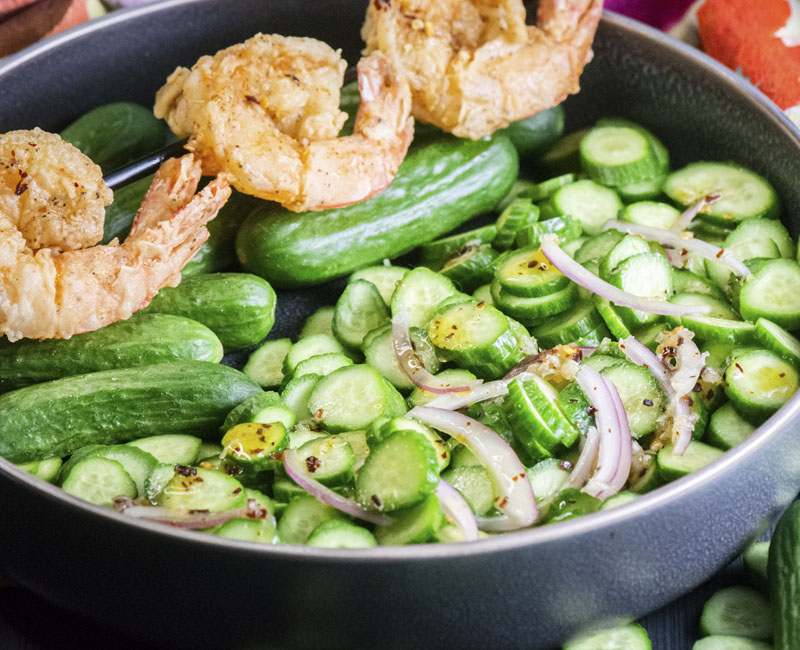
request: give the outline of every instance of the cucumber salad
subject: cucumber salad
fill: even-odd
[[[780,201],[768,181],[737,163],[701,161],[673,170],[668,150],[651,131],[629,121],[609,117],[584,130],[563,136],[563,110],[558,106],[479,141],[462,140],[421,128],[391,187],[354,206],[303,215],[236,193],[211,225],[212,237],[185,269],[181,285],[159,291],[151,306],[127,320],[64,340],[0,341],[0,455],[71,494],[135,518],[252,542],[351,548],[433,542],[459,542],[559,522],[618,506],[703,467],[746,439],[797,391],[800,361],[800,277],[796,243],[780,220]],[[292,338],[269,338],[282,288],[307,286],[340,277],[324,287],[325,302]],[[150,181],[120,189],[106,216],[106,241],[126,232]],[[112,105],[65,130],[91,150],[91,129],[114,111],[131,111],[137,121],[155,119],[125,105]]]

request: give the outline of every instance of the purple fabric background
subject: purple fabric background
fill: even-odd
[[[663,30],[668,30],[678,23],[695,0],[605,0],[604,7],[608,9],[628,16]]]

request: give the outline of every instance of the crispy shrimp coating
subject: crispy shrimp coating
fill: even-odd
[[[244,42],[199,59],[191,69],[177,68],[157,94],[153,113],[164,118],[179,137],[189,137],[187,148],[198,155],[207,174],[223,173],[240,192],[279,202],[293,211],[318,210],[346,205],[366,199],[389,186],[413,136],[410,91],[406,81],[397,77],[384,56],[377,54],[361,61],[357,69],[362,100],[352,136],[336,138],[348,115],[339,110],[340,91],[346,65],[337,51],[315,39],[259,34]]]
[[[111,191],[103,182],[101,169],[71,145],[38,129],[0,135],[0,317],[0,333],[12,341],[22,338],[67,338],[129,317],[147,305],[161,287],[176,285],[180,280],[180,270],[209,236],[205,224],[217,214],[231,192],[226,180],[216,179],[195,196],[202,168],[191,154],[167,161],[160,167],[135,219],[131,232],[121,246],[116,240],[105,246],[91,246],[103,236],[104,205],[110,202]],[[19,142],[27,148],[22,156]],[[20,200],[31,191],[28,202]]]
[[[591,45],[602,10],[602,0],[539,0],[538,26],[525,25],[526,13],[522,0],[371,0],[362,31],[367,53],[381,50],[396,68],[407,75],[412,91],[414,118],[437,126],[458,136],[479,139],[510,123],[552,107],[579,90],[579,78],[585,64],[592,59]]]

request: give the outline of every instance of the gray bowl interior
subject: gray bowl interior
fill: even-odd
[[[246,648],[548,648],[582,627],[652,611],[703,581],[730,559],[792,500],[800,483],[799,397],[795,399],[747,442],[706,469],[616,510],[553,526],[466,544],[350,551],[258,546],[131,522],[40,483],[0,459],[0,557],[10,577],[57,604],[105,625],[160,643],[231,649]],[[118,99],[147,104],[172,68],[261,31],[314,36],[341,48],[349,62],[357,60],[364,2],[231,0],[171,0],[132,11],[116,13],[28,50],[0,64],[0,131],[38,126],[55,131],[93,106]],[[760,94],[704,56],[636,23],[606,14],[596,39],[595,58],[582,77],[582,92],[566,101],[568,129],[584,127],[605,114],[629,117],[652,129],[670,147],[674,167],[696,159],[735,160],[767,176],[782,197],[786,222],[797,235],[800,210],[800,137],[785,118]],[[279,335],[288,333],[330,293],[325,289],[282,295]]]

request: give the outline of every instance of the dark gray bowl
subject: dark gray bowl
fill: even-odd
[[[618,509],[553,526],[461,545],[436,545],[356,551],[258,546],[136,522],[80,501],[0,461],[0,560],[12,579],[57,604],[107,626],[165,645],[225,648],[403,649],[408,648],[547,648],[587,625],[645,614],[694,587],[731,559],[791,501],[800,485],[799,396],[745,443],[703,470]],[[54,131],[93,106],[113,100],[135,100],[147,105],[171,69],[260,31],[315,36],[342,47],[349,61],[356,61],[364,3],[327,0],[173,0],[114,15],[60,36],[0,64],[0,131],[38,125]],[[585,125],[604,115],[623,115],[652,128],[671,148],[676,166],[693,159],[733,159],[765,175],[778,188],[795,235],[800,225],[800,135],[770,102],[740,79],[697,52],[636,23],[607,14],[597,36],[595,58],[584,74],[581,93],[567,102],[569,128]],[[319,292],[285,298],[284,332],[322,298]]]

